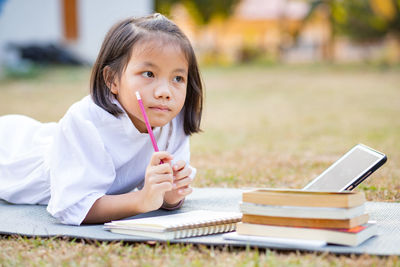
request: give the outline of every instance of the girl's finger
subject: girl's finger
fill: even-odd
[[[183,170],[181,169],[185,168],[186,164],[186,162],[182,160],[177,161],[173,166],[173,170],[176,172],[177,171]]]
[[[165,163],[168,163],[173,159],[171,154],[166,151],[160,151],[158,152],[154,152],[151,158],[150,163],[151,166],[155,166],[160,165],[161,161]]]
[[[150,183],[153,184],[158,184],[166,182],[173,183],[173,178],[171,174],[156,174],[152,176],[151,176],[149,180]]]
[[[154,172],[160,174],[172,174],[173,172],[171,167],[168,163],[164,163],[156,166],[153,166]]]
[[[168,164],[165,163],[160,165],[154,166],[149,166],[146,172],[146,176],[150,177],[155,175],[162,174],[173,174],[171,166]]]
[[[191,187],[185,187],[187,188],[182,188],[178,190],[178,193],[181,195],[185,196],[191,193],[193,192],[191,191],[193,191]]]
[[[179,180],[184,178],[190,176],[191,172],[192,172],[191,168],[188,167],[188,166],[184,166],[186,167],[182,170],[178,172],[174,172],[174,178],[175,180]]]
[[[164,193],[165,192],[172,190],[172,184],[167,182],[162,182],[164,183],[161,183],[153,185],[153,187],[156,191],[160,191]]]
[[[174,185],[173,183],[173,188],[183,188],[191,184],[192,180],[190,177],[187,177],[178,181],[175,180]]]

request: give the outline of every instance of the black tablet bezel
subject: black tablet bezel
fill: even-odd
[[[348,191],[352,190],[361,183],[375,171],[380,167],[388,160],[386,155],[371,148],[365,145],[361,144],[357,144],[344,155],[336,161],[323,172],[304,187],[303,190],[317,191],[319,188],[309,188],[317,181],[327,172],[331,169],[335,167],[337,164],[343,160],[356,149],[360,148],[374,154],[378,154],[381,158],[357,177],[354,178],[354,180],[342,186],[342,188],[338,191],[343,191],[347,190]]]

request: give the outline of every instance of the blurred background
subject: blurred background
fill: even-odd
[[[32,63],[47,64],[69,64],[76,65],[93,63],[105,34],[112,24],[120,19],[130,16],[140,16],[156,12],[163,13],[176,22],[191,40],[201,63],[227,65],[248,62],[287,63],[331,62],[342,63],[373,63],[387,65],[395,65],[400,63],[400,0],[308,0],[132,0],[34,0],[0,0],[0,59],[2,77],[11,71],[15,74],[29,72]]]
[[[363,143],[387,154],[389,161],[358,188],[366,192],[369,200],[399,201],[400,194],[400,0],[166,0],[0,0],[0,116],[12,113],[24,114],[43,122],[58,121],[71,105],[89,93],[90,70],[106,33],[115,22],[129,16],[144,16],[159,11],[175,21],[191,40],[201,65],[201,70],[206,90],[205,106],[202,121],[203,132],[191,138],[191,162],[199,171],[193,186],[248,187],[284,187],[301,188],[357,143]]]

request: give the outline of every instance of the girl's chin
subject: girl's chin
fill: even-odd
[[[156,127],[162,127],[166,125],[166,123],[167,125],[169,121],[159,121],[151,123],[151,125],[153,128]]]
[[[154,117],[149,119],[152,127],[161,127],[166,125],[174,118],[172,118],[169,116],[154,116]]]

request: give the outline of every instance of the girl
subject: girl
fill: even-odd
[[[113,26],[106,36],[92,71],[90,87],[91,95],[72,105],[60,122],[43,124],[24,116],[12,115],[0,117],[0,198],[13,203],[48,204],[47,210],[62,223],[77,225],[84,223],[101,223],[161,208],[170,209],[179,208],[185,197],[192,192],[190,186],[195,169],[189,166],[189,135],[199,132],[203,100],[202,85],[195,56],[191,45],[186,37],[175,24],[159,13],[145,18],[127,19]],[[161,151],[154,153],[135,94],[137,90],[140,94],[156,138]]]

